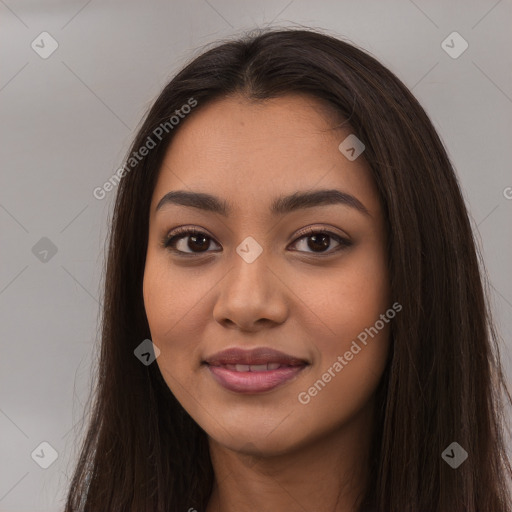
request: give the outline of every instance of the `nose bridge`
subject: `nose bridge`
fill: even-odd
[[[247,236],[235,249],[235,253],[232,256],[231,260],[233,276],[230,281],[234,284],[236,289],[243,293],[250,291],[253,298],[256,298],[258,294],[267,294],[266,288],[269,284],[268,273],[271,273],[268,267],[269,263],[269,251],[264,249],[264,247],[251,236]]]
[[[214,310],[214,315],[219,322],[230,320],[232,323],[247,327],[261,319],[271,320],[278,323],[282,322],[286,312],[286,301],[280,299],[278,280],[269,267],[270,263],[267,252],[253,237],[247,237],[236,247],[230,262],[232,266],[222,282],[221,289]]]

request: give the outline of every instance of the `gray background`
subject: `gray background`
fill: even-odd
[[[96,355],[103,246],[115,190],[99,201],[91,195],[94,188],[103,184],[121,164],[143,113],[169,78],[206,43],[256,27],[300,25],[323,28],[367,49],[411,88],[432,119],[455,165],[489,273],[494,311],[504,342],[502,354],[507,374],[511,375],[512,294],[510,221],[512,212],[511,188],[512,54],[512,1],[377,1],[269,1],[199,0],[180,2],[0,0],[1,32],[0,114],[3,125],[1,143],[0,223],[2,232],[0,279],[1,342],[0,375],[0,512],[59,511],[73,465],[79,424],[91,382],[91,365]],[[45,471],[30,456],[44,440],[58,451],[58,459]],[[60,45],[52,55],[43,60],[30,45],[46,30]],[[455,30],[470,44],[458,58],[451,58],[440,44]],[[50,242],[56,247],[56,255],[40,253]]]

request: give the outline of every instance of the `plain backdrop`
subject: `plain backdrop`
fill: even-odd
[[[495,315],[503,340],[502,356],[507,375],[511,376],[512,248],[510,225],[512,210],[511,140],[512,102],[512,4],[511,0],[453,1],[400,0],[330,1],[279,0],[265,1],[206,0],[180,1],[89,0],[73,1],[0,0],[0,88],[1,150],[0,223],[1,227],[0,308],[1,351],[0,371],[0,512],[59,512],[73,466],[79,423],[91,383],[91,365],[96,355],[104,244],[115,191],[102,200],[94,199],[93,190],[104,183],[120,165],[144,112],[174,73],[208,43],[259,27],[301,25],[324,29],[368,50],[412,90],[434,123],[455,166],[488,269]],[[46,442],[58,453],[53,465],[44,470],[37,461],[52,455],[51,451]],[[447,37],[451,48],[452,56],[442,46]],[[467,44],[467,50],[453,58]]]

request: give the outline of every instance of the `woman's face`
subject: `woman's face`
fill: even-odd
[[[178,130],[164,160],[152,198],[143,295],[153,343],[161,350],[156,362],[168,386],[186,410],[214,441],[235,451],[251,445],[263,454],[283,453],[342,429],[367,408],[385,367],[389,341],[390,298],[387,267],[385,227],[379,197],[363,154],[353,160],[351,149],[343,153],[338,147],[351,131],[332,130],[317,100],[297,94],[256,103],[235,95],[207,105],[193,113]],[[181,196],[160,203],[165,194],[182,190]],[[220,352],[234,347],[242,352],[212,357]],[[175,233],[178,227],[197,230],[198,234]],[[340,191],[323,196],[314,195],[320,191]],[[172,240],[166,248],[162,242],[167,236]],[[291,357],[276,355],[273,349]]]

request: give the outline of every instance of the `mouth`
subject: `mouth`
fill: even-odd
[[[214,380],[226,389],[239,393],[258,393],[269,391],[294,379],[310,364],[307,360],[268,348],[261,348],[250,350],[234,348],[213,355],[202,362],[208,369]]]
[[[276,370],[282,368],[289,368],[299,366],[303,366],[298,364],[294,365],[290,365],[277,363],[264,363],[262,364],[223,364],[209,365],[221,368],[225,368],[232,371],[241,372],[263,372]]]

